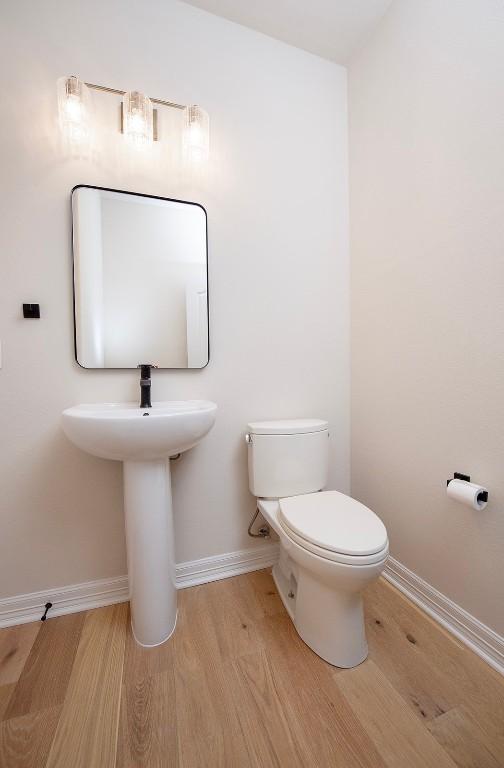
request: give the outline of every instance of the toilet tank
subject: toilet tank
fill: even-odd
[[[254,496],[262,498],[281,498],[315,492],[324,488],[327,482],[329,437],[328,422],[320,419],[297,419],[293,420],[261,421],[249,423],[246,437],[248,449],[249,489]]]

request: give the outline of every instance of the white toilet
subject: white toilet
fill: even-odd
[[[364,625],[362,592],[368,584],[378,578],[385,566],[389,548],[386,528],[379,518],[368,508],[345,494],[334,491],[320,491],[327,483],[329,435],[328,422],[317,419],[300,419],[249,423],[246,438],[248,446],[249,485],[261,513],[280,538],[280,559],[273,569],[273,576],[283,602],[299,634],[307,645],[328,662],[338,667],[351,668],[363,662],[368,652]]]

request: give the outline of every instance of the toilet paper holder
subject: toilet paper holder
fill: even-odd
[[[447,487],[453,479],[457,479],[468,482],[472,482],[470,476],[462,473],[455,472],[453,478],[446,480]],[[488,491],[483,491],[478,494],[477,499],[480,502],[488,502]]]

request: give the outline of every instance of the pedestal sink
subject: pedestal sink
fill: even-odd
[[[68,438],[82,450],[99,457],[123,462],[125,521],[130,598],[133,634],[138,643],[144,646],[159,645],[169,638],[175,628],[177,613],[175,578],[173,523],[169,458],[192,448],[209,432],[215,421],[217,406],[207,400],[157,402],[151,408],[144,409],[133,403],[115,403],[78,405],[63,411],[63,428]]]

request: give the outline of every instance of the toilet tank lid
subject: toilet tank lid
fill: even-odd
[[[259,421],[249,423],[247,429],[250,434],[277,435],[282,435],[303,434],[323,431],[328,429],[329,425],[326,420],[318,419],[285,419],[283,420]]]

